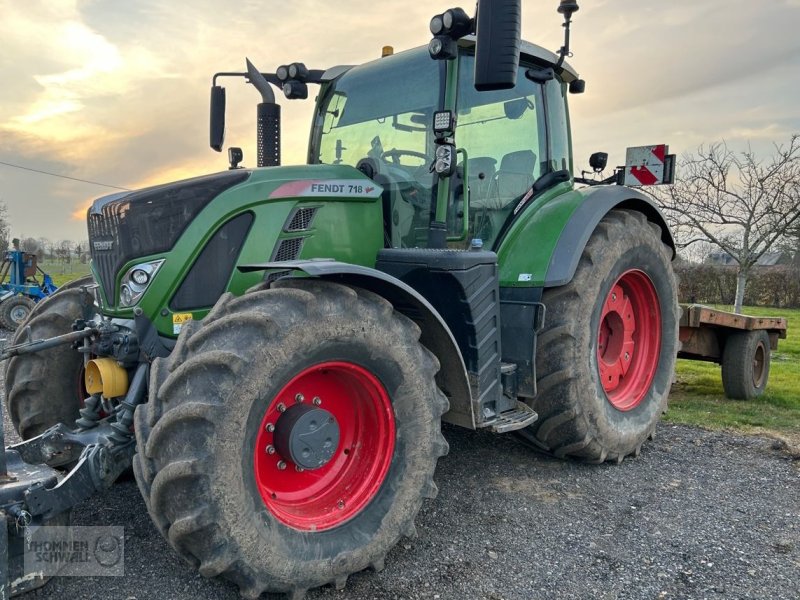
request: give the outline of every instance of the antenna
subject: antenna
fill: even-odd
[[[559,69],[562,65],[566,57],[570,55],[570,27],[572,14],[579,10],[579,6],[576,0],[560,0],[560,4],[558,8],[558,12],[564,15],[565,40],[564,44],[558,53],[560,56],[555,68]]]

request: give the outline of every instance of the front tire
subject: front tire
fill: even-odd
[[[79,411],[86,396],[83,384],[83,356],[69,345],[62,345],[48,350],[14,357],[7,362],[5,377],[6,402],[11,421],[22,439],[26,440],[36,436],[55,424],[62,423],[72,426],[79,415]],[[19,328],[11,343],[16,344],[37,339],[46,339],[71,332],[74,321],[83,318],[88,307],[93,306],[93,296],[79,287],[93,282],[91,275],[67,284],[49,297],[36,304],[23,328]]]
[[[538,393],[530,402],[539,415],[539,421],[519,433],[543,451],[559,457],[572,457],[591,462],[620,461],[627,455],[638,454],[644,441],[653,434],[657,423],[665,410],[677,353],[679,317],[675,279],[671,265],[671,250],[660,240],[660,229],[640,213],[627,210],[613,210],[601,221],[587,243],[572,281],[565,286],[544,290],[543,301],[546,306],[545,328],[538,338],[536,357]]]
[[[222,576],[236,583],[244,597],[255,598],[265,591],[302,595],[307,589],[330,583],[342,588],[348,575],[368,567],[382,568],[385,555],[401,537],[414,535],[414,519],[424,498],[436,496],[432,478],[437,460],[448,451],[439,423],[448,402],[433,380],[439,363],[418,341],[419,329],[382,298],[364,290],[313,280],[285,280],[237,298],[226,293],[205,320],[186,325],[170,358],[155,360],[151,374],[149,403],[136,408],[137,453],[133,470],[153,521],[175,550],[205,576]],[[312,468],[285,446],[300,443],[298,437],[279,443],[279,431],[289,431],[289,414],[323,408],[338,424],[338,445],[331,434],[332,451],[322,443],[310,449],[322,455],[322,466]]]

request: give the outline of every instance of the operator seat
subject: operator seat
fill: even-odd
[[[493,178],[484,207],[489,209],[500,210],[525,193],[534,183],[533,175],[536,164],[536,154],[530,150],[520,150],[504,155],[501,161],[500,167]]]
[[[475,197],[471,195],[470,202],[471,209],[470,218],[473,223],[472,230],[475,237],[493,238],[499,233],[509,214],[515,201],[528,191],[534,182],[534,172],[536,165],[536,154],[530,150],[520,150],[503,155],[499,168],[494,175],[484,197]]]

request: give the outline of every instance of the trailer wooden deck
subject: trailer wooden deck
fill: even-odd
[[[771,351],[777,349],[779,339],[786,339],[787,319],[779,317],[759,317],[737,314],[701,305],[687,305],[683,304],[679,337],[681,344],[677,357],[692,360],[716,362],[722,365],[722,375],[726,396],[733,398],[753,398],[763,393],[768,377]]]

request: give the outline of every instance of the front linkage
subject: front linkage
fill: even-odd
[[[65,525],[69,523],[69,510],[98,491],[109,488],[124,470],[130,467],[136,447],[132,427],[135,408],[146,398],[149,364],[143,351],[138,350],[141,360],[136,367],[132,380],[122,400],[113,407],[98,392],[87,397],[73,430],[63,424],[54,425],[36,437],[9,447],[0,456],[0,514],[5,519],[6,527],[0,530],[0,600],[41,586],[49,579],[42,574],[32,575],[24,572],[23,558],[27,528],[49,525]],[[84,352],[88,363],[88,353],[96,354],[100,348],[119,353],[121,337],[125,339],[124,351],[130,355],[130,349],[138,346],[135,333],[99,317],[96,321],[76,321],[73,332],[47,339],[38,339],[4,348],[0,353],[0,361],[69,344]],[[65,475],[55,469],[74,465]],[[5,447],[3,432],[0,428],[0,441]]]

